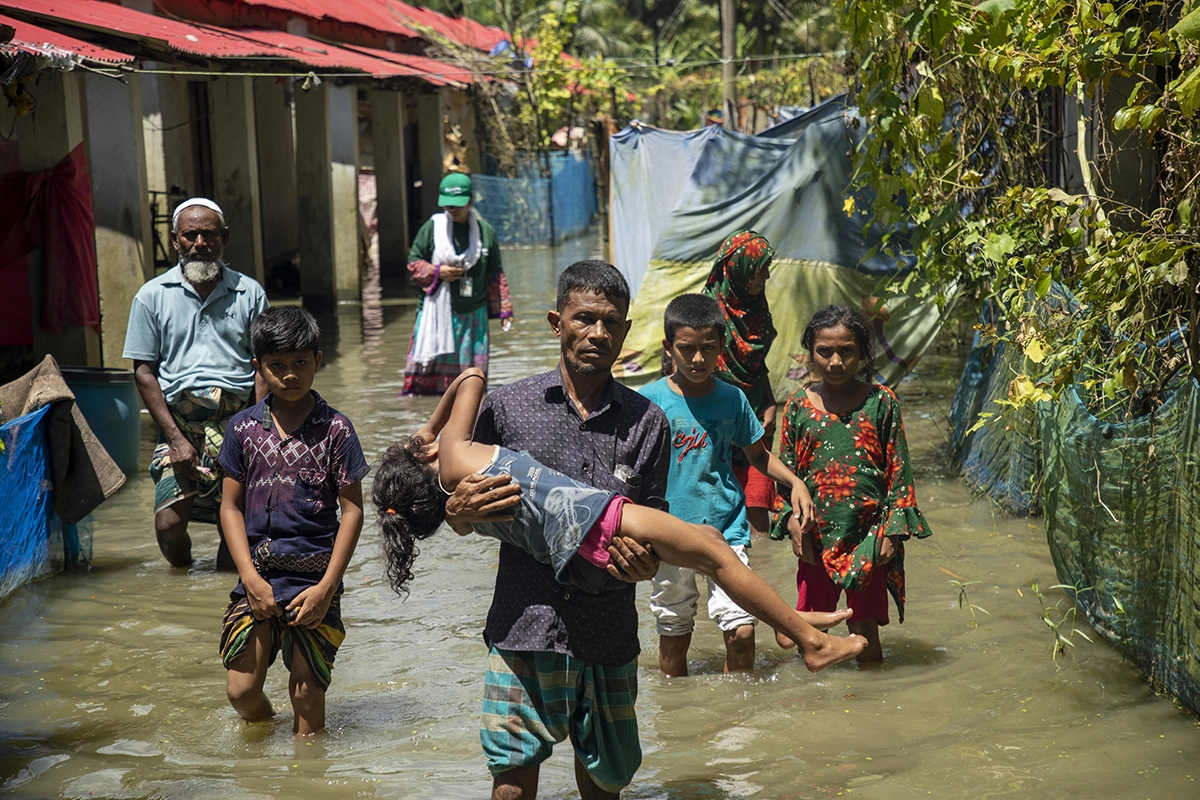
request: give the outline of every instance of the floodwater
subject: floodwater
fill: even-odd
[[[625,798],[953,798],[1200,797],[1200,733],[1194,718],[1150,691],[1117,648],[1076,636],[1070,652],[1052,659],[1053,636],[1030,585],[1039,584],[1057,620],[1070,605],[1058,589],[1040,521],[1006,518],[971,496],[946,463],[944,430],[957,369],[954,359],[931,357],[900,388],[922,505],[935,536],[910,547],[908,620],[883,629],[886,664],[875,669],[843,664],[812,676],[760,626],[755,674],[725,678],[719,632],[702,615],[691,653],[692,678],[665,680],[656,673],[656,641],[644,583],[639,716],[645,760]],[[140,475],[95,513],[94,566],[22,587],[0,603],[0,793],[36,798],[486,798],[491,786],[476,732],[486,653],[480,634],[491,595],[497,545],[481,537],[436,536],[424,545],[410,596],[403,603],[386,588],[375,523],[369,521],[345,581],[344,613],[348,629],[328,698],[328,731],[312,742],[294,743],[282,663],[275,665],[266,685],[280,715],[270,722],[247,726],[228,708],[216,645],[232,575],[214,572],[214,530],[194,525],[198,563],[190,570],[170,570],[159,554],[150,528],[151,481]],[[355,422],[369,460],[422,421],[432,401],[397,398],[414,309],[404,302],[342,309],[328,339],[316,388]],[[551,250],[505,251],[519,320],[511,333],[493,335],[492,380],[506,382],[553,366],[558,351],[544,321],[558,270],[597,248],[592,239]],[[752,550],[752,565],[792,603],[795,560],[785,543],[759,541]],[[542,769],[541,798],[576,796],[569,749],[564,745]],[[968,600],[989,613],[961,608],[955,579],[967,585]]]

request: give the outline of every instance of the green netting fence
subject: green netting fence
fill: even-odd
[[[1170,692],[1192,711],[1200,714],[1200,588],[1197,581],[1200,564],[1200,388],[1193,379],[1179,388],[1152,414],[1115,424],[1094,418],[1073,390],[1064,393],[1056,403],[1047,405],[1038,415],[1043,471],[1042,493],[1048,541],[1060,582],[1083,589],[1075,598],[1095,629],[1137,661],[1154,686]]]
[[[978,493],[986,495],[1007,512],[1018,515],[1038,514],[1042,510],[1037,490],[1040,473],[1040,456],[1036,440],[1036,420],[1032,413],[1021,414],[1007,413],[1003,422],[972,429],[981,413],[1000,414],[1005,410],[995,402],[1007,397],[1009,384],[1018,371],[1025,357],[1002,343],[986,346],[977,343],[968,356],[952,407],[952,452],[965,479]]]
[[[995,401],[1007,396],[1009,382],[1028,367],[1022,355],[1002,345],[974,347],[967,361],[952,410],[952,447],[965,478],[979,491],[1013,514],[1044,513],[1048,543],[1060,584],[1076,587],[1075,600],[1094,628],[1142,668],[1153,686],[1171,693],[1196,714],[1200,709],[1200,523],[1200,388],[1194,380],[1181,383],[1151,415],[1113,421],[1096,418],[1073,388],[1022,417],[1010,415],[969,433],[980,412],[1000,413]]]

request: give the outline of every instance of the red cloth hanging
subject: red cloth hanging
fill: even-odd
[[[0,267],[0,347],[21,346],[33,345],[33,327],[28,268],[26,260],[23,256],[18,259]],[[4,187],[0,184],[0,193]]]
[[[89,325],[99,331],[100,317],[94,216],[84,147],[82,143],[52,169],[10,174],[0,181],[0,272],[5,272],[40,244],[42,248],[42,291],[41,328],[56,333],[68,326]]]

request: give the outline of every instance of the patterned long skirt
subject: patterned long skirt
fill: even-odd
[[[178,427],[199,454],[199,476],[196,480],[182,471],[176,472],[170,461],[170,447],[161,432],[149,465],[149,472],[155,483],[155,514],[187,497],[195,497],[190,518],[201,522],[216,523],[220,506],[223,472],[217,462],[229,420],[247,404],[233,392],[216,387],[184,391],[170,410]]]
[[[414,323],[412,340],[409,347],[402,395],[442,395],[456,377],[470,367],[477,367],[487,374],[489,351],[488,310],[486,306],[471,312],[453,314],[453,333],[457,346],[456,352],[442,356],[423,366],[413,361],[413,348],[424,308],[423,304]]]

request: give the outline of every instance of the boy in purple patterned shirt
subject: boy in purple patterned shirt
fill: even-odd
[[[290,674],[289,689],[294,713],[293,733],[302,737],[324,728],[326,692],[335,655],[346,634],[340,615],[341,580],[358,541],[363,521],[361,480],[369,470],[350,420],[327,405],[311,387],[322,358],[317,324],[309,313],[297,307],[277,307],[261,313],[251,326],[254,365],[271,393],[258,404],[232,417],[218,460],[225,473],[220,519],[241,580],[231,593],[219,645],[227,674],[227,695],[233,708],[247,721],[263,720],[275,713],[263,690],[267,669],[281,651]]]

